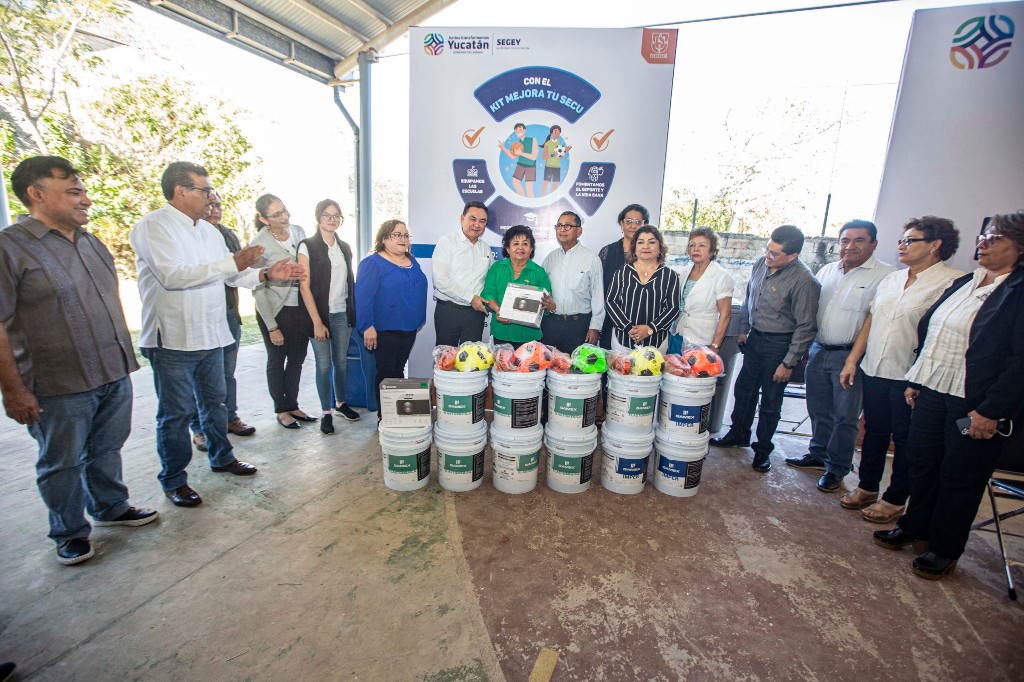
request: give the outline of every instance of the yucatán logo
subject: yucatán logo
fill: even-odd
[[[1005,15],[992,15],[971,18],[964,22],[956,29],[950,50],[949,57],[953,66],[959,69],[966,70],[980,69],[995,66],[1005,59],[1009,53],[1014,33],[1014,24],[1011,18]]]
[[[442,34],[438,33],[430,33],[425,36],[424,41],[424,50],[427,55],[432,56],[440,55],[444,49],[444,38]]]

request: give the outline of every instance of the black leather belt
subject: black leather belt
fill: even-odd
[[[751,328],[750,332],[761,336],[770,337],[791,337],[793,333],[791,332],[775,333],[763,332],[758,330],[754,328]]]
[[[554,314],[550,314],[546,317],[555,318],[568,321],[577,321],[582,320],[591,316],[591,313],[585,313],[583,314],[574,314],[570,315]]]
[[[853,349],[853,344],[843,345],[831,345],[825,344],[818,342],[819,347],[827,351],[849,351]]]
[[[435,299],[437,305],[441,305],[459,308],[460,309],[472,309],[472,306],[458,304],[451,301],[446,300],[442,299]]]

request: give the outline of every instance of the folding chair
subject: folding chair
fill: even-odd
[[[1024,537],[1024,535],[1002,531],[1001,522],[1024,513],[1024,506],[999,514],[996,501],[997,496],[1024,502],[1024,481],[1017,479],[1007,479],[1005,475],[1024,475],[1024,439],[1019,432],[1004,444],[996,471],[987,484],[987,490],[992,509],[993,517],[973,525],[971,530],[988,529],[987,526],[994,525],[1002,560],[1010,599],[1016,601],[1017,597],[1010,566],[1024,567],[1024,562],[1007,558],[1004,536]]]

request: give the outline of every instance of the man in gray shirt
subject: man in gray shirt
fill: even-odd
[[[775,449],[772,440],[780,418],[784,390],[796,366],[817,334],[816,319],[820,286],[809,269],[798,257],[805,241],[802,232],[794,226],[786,225],[773,230],[763,257],[755,263],[740,313],[739,347],[744,355],[743,365],[735,383],[731,427],[725,436],[711,439],[711,444],[720,447],[745,447],[750,445],[751,429],[760,390],[760,404],[752,468],[765,473],[771,469],[770,453]]]
[[[58,562],[67,565],[82,563],[95,555],[88,537],[91,530],[85,511],[101,526],[140,526],[157,519],[157,511],[132,507],[121,474],[121,449],[130,432],[133,396],[130,374],[138,368],[120,302],[114,260],[104,244],[84,229],[91,203],[77,171],[63,157],[43,156],[24,159],[10,176],[14,191],[31,216],[0,232],[0,386],[7,416],[26,427],[38,443],[37,485],[49,512],[51,538],[57,543]]]

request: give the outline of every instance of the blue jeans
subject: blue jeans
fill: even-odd
[[[77,537],[88,537],[92,527],[83,514],[86,509],[95,520],[112,521],[129,509],[128,490],[122,480],[121,449],[131,430],[133,392],[130,378],[126,377],[82,393],[57,396],[36,396],[42,411],[41,421],[28,427],[28,432],[38,441],[37,483],[41,496],[49,511],[50,529],[49,536],[58,543]]]
[[[242,324],[237,310],[228,310],[227,317],[228,325],[234,339],[233,343],[223,347],[224,363],[224,372],[226,392],[225,402],[228,422],[238,419],[237,406],[237,383],[235,377],[235,372],[240,344]],[[198,408],[195,408],[190,419],[190,429],[192,433],[201,433],[201,426],[198,415]],[[196,406],[198,403],[198,398],[196,398]]]
[[[851,471],[858,429],[862,400],[863,374],[858,367],[853,386],[846,390],[840,385],[839,378],[849,351],[845,350],[825,350],[816,342],[811,345],[806,370],[806,402],[812,428],[812,436],[809,446],[809,454],[825,464],[826,472],[842,478]]]
[[[744,360],[734,386],[734,405],[729,433],[743,441],[749,441],[755,412],[758,412],[757,438],[752,447],[756,454],[770,454],[774,448],[772,438],[779,422],[786,383],[777,383],[771,378],[788,353],[791,335],[763,335],[752,329],[743,350]],[[758,394],[760,390],[760,406],[758,410]]]
[[[345,403],[345,394],[347,354],[351,332],[346,312],[340,313],[330,313],[328,327],[330,338],[321,341],[310,337],[315,358],[316,374],[316,385],[322,409],[325,413],[332,409],[336,403]]]
[[[911,408],[906,404],[904,393],[907,386],[907,381],[873,377],[864,373],[863,394],[863,407],[865,423],[865,433],[862,445],[858,487],[868,492],[878,492],[883,475],[890,439],[894,445],[894,450],[890,483],[881,498],[885,501],[898,507],[906,504],[910,490],[909,474],[906,453],[911,421]]]
[[[170,491],[187,484],[186,468],[191,461],[192,449],[188,427],[192,412],[198,399],[199,417],[209,450],[208,457],[211,466],[226,466],[235,461],[232,446],[227,437],[227,411],[224,404],[225,390],[222,348],[198,351],[178,351],[157,347],[140,349],[142,353],[151,363],[158,402],[157,421],[157,450],[162,466],[158,477],[164,491]]]

